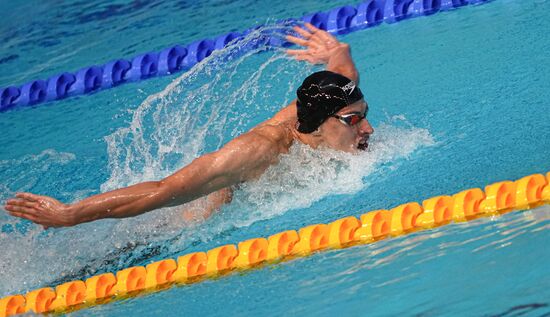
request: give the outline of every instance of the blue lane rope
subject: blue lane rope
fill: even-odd
[[[63,99],[70,96],[82,95],[117,86],[124,83],[140,81],[154,77],[172,74],[189,69],[207,57],[214,51],[224,48],[231,41],[240,39],[259,27],[255,27],[242,32],[232,32],[219,36],[214,39],[205,39],[193,42],[185,47],[177,45],[164,49],[159,52],[151,52],[139,55],[129,60],[125,59],[114,60],[104,65],[91,66],[82,68],[74,73],[66,72],[53,76],[46,80],[33,80],[19,87],[11,86],[4,88],[0,88],[0,112],[16,108],[30,106],[50,101]],[[446,11],[470,4],[481,4],[492,0],[367,0],[354,6],[350,5],[335,8],[325,12],[318,12],[303,16],[300,20],[304,22],[308,22],[319,28],[334,34],[342,34],[379,25],[383,22],[394,23],[410,18],[434,14],[440,11]],[[265,39],[265,43],[271,46],[277,47],[290,45],[281,34],[268,34]],[[299,20],[289,19],[290,22]]]

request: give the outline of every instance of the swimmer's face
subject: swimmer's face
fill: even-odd
[[[344,118],[340,119],[334,116],[328,118],[319,128],[318,133],[322,140],[321,145],[337,150],[354,153],[368,149],[368,141],[370,136],[374,131],[366,117],[368,109],[368,106],[365,101],[361,100],[353,104],[343,108],[335,114]],[[347,117],[347,121],[342,119]]]

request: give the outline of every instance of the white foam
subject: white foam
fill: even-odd
[[[225,220],[232,222],[221,226],[231,225],[239,227],[248,226],[257,221],[268,219],[294,209],[306,208],[328,195],[347,194],[354,194],[369,185],[365,180],[367,176],[373,173],[381,164],[394,161],[400,158],[406,158],[418,148],[433,145],[434,141],[427,130],[419,128],[400,128],[387,124],[383,124],[375,129],[376,133],[372,136],[368,150],[357,155],[334,151],[329,149],[315,150],[306,145],[296,144],[292,146],[289,153],[281,157],[280,163],[271,167],[256,181],[246,183],[241,186],[241,190],[237,191],[227,213],[233,214]]]

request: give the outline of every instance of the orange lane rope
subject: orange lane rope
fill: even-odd
[[[92,305],[98,305],[119,298],[137,295],[145,291],[159,291],[167,288],[174,284],[188,284],[235,270],[246,270],[263,263],[271,263],[291,257],[300,257],[326,249],[347,247],[357,244],[371,243],[386,238],[432,228],[455,222],[469,221],[479,217],[498,215],[514,210],[524,210],[550,203],[550,171],[546,175],[536,174],[527,176],[515,181],[503,181],[486,186],[484,191],[479,188],[468,189],[451,196],[446,195],[434,197],[423,201],[421,206],[418,202],[407,203],[388,210],[376,210],[361,215],[359,219],[352,216],[343,218],[328,224],[315,224],[302,228],[298,231],[290,230],[275,234],[267,238],[256,238],[241,242],[236,245],[224,245],[205,252],[198,252],[180,256],[177,260],[166,259],[143,266],[130,267],[114,273],[107,273],[93,276],[84,281],[77,280],[58,285],[55,289],[47,287],[33,290],[23,295],[12,295],[0,299],[0,317],[10,316],[31,311],[38,313],[72,311]]]

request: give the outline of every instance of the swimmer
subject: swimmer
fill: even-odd
[[[257,179],[270,165],[277,164],[280,155],[288,152],[294,142],[306,144],[315,149],[328,148],[353,153],[366,150],[373,129],[366,118],[368,107],[358,86],[358,72],[351,57],[349,45],[340,42],[330,34],[306,23],[304,28],[294,27],[299,37],[289,35],[286,39],[306,49],[288,49],[287,53],[299,60],[326,65],[326,70],[309,75],[297,90],[297,99],[267,120],[229,142],[220,149],[197,158],[188,165],[162,180],[145,182],[93,196],[71,204],[65,204],[53,198],[29,193],[18,193],[6,202],[5,209],[12,215],[30,220],[47,228],[69,226],[101,219],[133,217],[155,209],[181,205],[205,196],[208,204],[207,215],[231,200],[232,187],[248,180]]]

